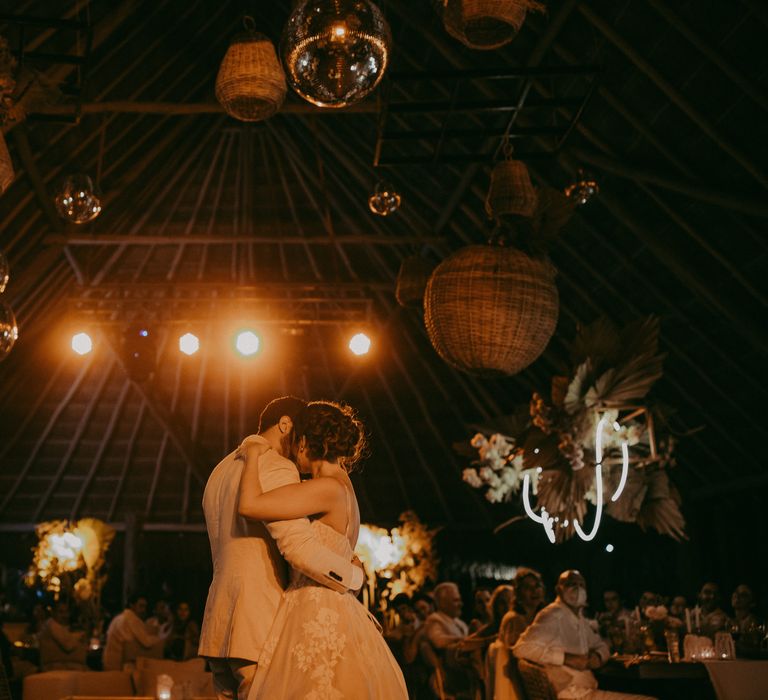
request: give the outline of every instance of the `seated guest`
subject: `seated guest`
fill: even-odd
[[[544,586],[540,573],[531,569],[520,567],[512,583],[513,593],[510,610],[503,617],[500,626],[498,638],[488,649],[485,672],[486,686],[485,697],[489,700],[516,700],[525,698],[515,659],[511,655],[511,649],[525,629],[529,626],[544,603]]]
[[[9,680],[14,677],[14,671],[12,657],[13,646],[3,630],[3,624],[2,617],[0,617],[0,660],[5,670],[6,675]]]
[[[645,696],[634,696],[598,690],[593,670],[602,666],[610,655],[606,643],[593,631],[582,613],[587,603],[587,593],[585,579],[577,570],[566,570],[558,579],[556,600],[539,612],[533,622],[521,636],[513,648],[515,657],[544,665],[551,683],[559,699],[582,698],[586,700],[599,700],[640,698]]]
[[[718,631],[724,630],[727,624],[727,615],[720,605],[720,590],[718,584],[711,582],[707,582],[702,587],[698,597],[698,606],[694,610],[695,622],[700,625],[700,630],[702,634],[712,637]]]
[[[197,622],[191,618],[191,611],[188,603],[183,601],[177,604],[169,639],[166,646],[167,656],[172,659],[180,661],[196,658],[200,635],[200,628]]]
[[[434,600],[432,596],[426,593],[421,592],[416,594],[412,598],[412,606],[419,620],[423,623],[436,609]]]
[[[624,649],[626,645],[631,615],[630,611],[624,608],[620,594],[616,591],[609,589],[604,592],[603,599],[605,611],[597,614],[598,630],[603,638],[609,640],[612,650],[617,651]]]
[[[421,622],[414,611],[410,597],[406,593],[401,593],[394,597],[389,605],[397,614],[399,619],[398,624],[385,632],[385,636],[388,641],[400,641],[413,635],[417,629],[421,626]]]
[[[435,666],[435,680],[441,694],[454,695],[458,698],[473,697],[473,678],[471,670],[457,659],[456,653],[460,643],[468,634],[468,625],[459,618],[463,605],[458,586],[452,582],[444,582],[437,585],[433,592],[437,610],[428,617],[424,624],[424,636],[428,644],[423,653],[428,655],[428,661]]]
[[[492,596],[491,591],[487,588],[482,587],[475,590],[473,597],[473,606],[472,617],[469,624],[469,628],[470,632],[474,632],[488,623],[490,618],[489,617],[488,605]]]
[[[657,607],[660,603],[660,596],[657,594],[650,591],[645,591],[641,596],[639,600],[638,606],[640,613],[642,619],[647,619],[645,612],[648,607]]]
[[[156,601],[153,607],[153,615],[146,620],[146,625],[150,632],[159,636],[167,636],[170,632],[173,622],[173,616],[170,606],[167,601],[161,598]]]
[[[104,670],[122,670],[125,663],[133,663],[137,656],[162,656],[162,648],[165,641],[165,637],[152,633],[147,627],[144,621],[147,612],[148,604],[146,596],[139,594],[134,594],[128,600],[128,605],[124,611],[113,618],[107,631],[107,637],[103,657],[103,664]]]
[[[685,621],[685,611],[688,607],[686,597],[677,595],[673,597],[669,608],[669,615],[681,621]]]
[[[402,669],[410,695],[414,697],[432,697],[429,688],[429,675],[436,664],[427,664],[421,652],[424,639],[425,626],[416,614],[410,597],[406,594],[399,594],[392,600],[390,605],[395,609],[399,617],[399,621],[397,625],[385,633],[385,637],[395,657]]]
[[[752,631],[758,626],[759,622],[754,613],[755,604],[753,592],[749,586],[741,583],[734,591],[731,598],[731,602],[734,612],[734,617],[730,620],[731,628],[741,634]]]
[[[513,582],[514,597],[512,607],[505,615],[501,622],[499,633],[500,640],[510,649],[515,644],[522,633],[531,623],[544,604],[544,584],[540,573],[532,569],[521,567],[517,572]]]
[[[86,635],[84,631],[74,632],[70,630],[70,611],[68,603],[62,601],[55,604],[52,615],[45,623],[39,635],[41,671],[66,670],[87,671],[86,661],[87,651]]]
[[[468,625],[459,618],[463,605],[458,586],[452,582],[443,582],[434,588],[434,597],[437,610],[430,615],[425,622],[427,638],[434,648],[441,651],[455,646],[468,635]]]

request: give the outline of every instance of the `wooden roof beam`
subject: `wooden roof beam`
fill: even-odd
[[[73,233],[46,236],[42,242],[46,245],[57,246],[66,245],[77,246],[136,245],[145,246],[168,245],[182,246],[191,245],[266,244],[301,245],[334,245],[334,241],[329,238],[317,236],[309,237],[292,235],[284,236],[213,235],[201,234],[178,235],[106,234],[94,234],[90,235]],[[335,243],[343,245],[381,246],[430,244],[434,246],[445,242],[441,236],[384,235],[350,234],[336,235]]]
[[[739,70],[730,64],[720,53],[693,30],[661,0],[649,0],[650,4],[661,16],[696,48],[722,71],[733,83],[737,85],[757,104],[768,112],[768,97],[761,89]]]
[[[577,10],[617,48],[642,72],[695,124],[717,145],[764,187],[768,188],[768,176],[744,153],[724,138],[710,121],[700,112],[633,47],[606,21],[585,3],[579,3]]]
[[[742,213],[763,218],[768,218],[768,204],[763,200],[741,197],[737,195],[703,187],[694,182],[675,179],[663,174],[622,163],[593,151],[581,148],[568,148],[569,152],[578,159],[609,173],[638,182],[638,181],[656,185],[668,190],[679,193],[694,199]]]

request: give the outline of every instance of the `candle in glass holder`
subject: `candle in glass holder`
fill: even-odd
[[[171,693],[174,683],[173,679],[168,675],[162,674],[157,677],[157,684],[156,691],[158,700],[171,700]]]

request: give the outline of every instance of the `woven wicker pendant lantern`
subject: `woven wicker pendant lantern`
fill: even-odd
[[[419,255],[413,255],[403,259],[397,278],[395,295],[398,303],[404,307],[418,307],[423,304],[424,294],[429,278],[434,268],[432,263]]]
[[[14,172],[11,157],[5,140],[2,134],[0,134],[0,195],[10,186],[14,179]]]
[[[482,375],[510,375],[519,372],[539,357],[547,345],[555,329],[558,316],[558,294],[554,279],[556,272],[549,260],[533,258],[514,248],[476,245],[461,249],[445,260],[436,268],[429,280],[424,297],[425,323],[431,341],[438,354],[450,365],[468,373]]]
[[[541,3],[530,0],[444,0],[444,24],[447,32],[470,48],[482,50],[490,50],[498,48],[513,40],[522,26],[528,11],[543,11],[544,7]]]
[[[239,120],[252,122],[265,120],[277,112],[282,105],[287,91],[284,73],[272,42],[264,35],[255,31],[255,25],[252,18],[246,17],[244,21],[246,31],[233,38],[221,64],[216,80],[215,93],[217,99],[228,114]]]
[[[485,205],[486,211],[490,219],[509,214],[528,217],[532,217],[536,209],[538,199],[536,191],[532,185],[527,167],[522,161],[508,159],[497,162],[491,174],[491,182]]]

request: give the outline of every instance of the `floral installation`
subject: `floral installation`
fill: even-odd
[[[71,523],[65,520],[57,520],[37,524],[36,531],[38,541],[33,550],[33,560],[25,579],[26,584],[31,587],[39,583],[58,600],[62,598],[77,604],[84,624],[92,628],[96,627],[101,619],[100,595],[107,578],[102,572],[107,551],[115,535],[115,530],[96,518],[85,518]]]
[[[604,318],[580,328],[571,346],[571,369],[568,375],[552,377],[549,397],[534,391],[527,409],[502,418],[470,439],[477,458],[463,473],[463,480],[475,488],[484,489],[486,498],[493,503],[508,501],[519,492],[527,474],[537,502],[536,507],[551,516],[554,533],[559,542],[574,534],[574,522],[583,523],[589,504],[597,501],[595,470],[598,448],[601,452],[602,480],[607,494],[622,492],[617,501],[606,502],[605,513],[619,520],[638,523],[643,529],[652,528],[677,540],[685,538],[679,495],[667,476],[667,469],[674,466],[675,439],[667,426],[664,409],[644,401],[654,383],[661,377],[664,355],[658,352],[659,320],[651,316],[631,323],[620,329]],[[627,445],[629,470],[624,474],[622,446]]]
[[[438,564],[433,541],[436,530],[432,530],[422,523],[414,512],[408,511],[400,515],[400,526],[389,531],[383,528],[371,525],[361,525],[355,553],[363,563],[367,574],[367,600],[369,607],[385,608],[388,600],[401,593],[411,595],[429,583],[436,581]]]

